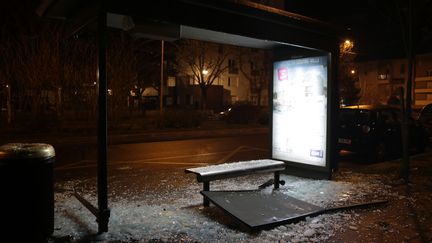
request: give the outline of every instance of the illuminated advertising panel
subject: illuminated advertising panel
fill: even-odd
[[[274,62],[273,86],[272,153],[272,158],[315,166],[326,167],[327,117],[327,94],[328,68],[326,56],[321,56]]]

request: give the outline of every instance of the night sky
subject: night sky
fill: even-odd
[[[341,1],[343,0],[324,1],[302,0],[285,0],[285,6],[286,10],[318,19],[332,24],[346,30],[346,37],[354,40],[356,45],[356,50],[359,60],[399,57],[405,57],[405,52],[401,22],[405,21],[404,17],[404,5],[409,1],[393,0],[381,0],[379,1],[367,0]],[[431,0],[414,0],[415,5],[414,12],[415,37],[416,48],[419,53],[422,53],[431,51],[430,45],[432,37],[430,16],[432,15]]]
[[[406,0],[382,0],[378,1],[368,0],[354,0],[350,1],[334,0],[327,1],[307,0],[285,0],[285,10],[314,18],[330,23],[346,31],[341,38],[349,38],[355,41],[356,49],[359,59],[373,59],[393,57],[405,57],[405,51],[403,43],[401,19],[401,14],[395,11],[395,2],[406,3]],[[415,8],[415,24],[419,26],[416,31],[416,46],[418,54],[432,51],[430,43],[432,43],[432,17],[432,0],[413,0],[414,3],[421,6]],[[28,0],[21,1],[8,1],[2,5],[0,19],[3,26],[11,13],[29,13],[34,15],[34,10],[40,1]]]

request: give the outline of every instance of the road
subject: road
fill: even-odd
[[[108,162],[110,175],[126,175],[134,171],[143,170],[157,171],[164,170],[181,170],[188,168],[228,162],[270,158],[270,143],[268,135],[264,134],[254,135],[199,139],[139,143],[110,145],[108,149]],[[63,180],[96,177],[97,167],[97,146],[86,143],[75,143],[77,144],[56,147],[56,153],[55,174],[57,180]],[[339,168],[353,168],[361,166],[365,164],[370,164],[365,157],[342,151],[339,163]]]
[[[154,142],[127,144],[111,145],[108,148],[108,158],[109,170],[111,174],[121,174],[146,168],[154,171],[164,169],[181,169],[235,161],[269,158],[269,142],[268,135],[254,135],[230,137],[186,140]],[[96,176],[97,156],[96,145],[82,144],[56,147],[56,155],[55,172],[57,180],[65,180],[69,179]]]
[[[108,196],[110,205],[115,201],[124,200],[125,205],[132,205],[136,202],[145,202],[150,205],[155,204],[165,204],[169,205],[177,200],[186,200],[184,195],[197,195],[201,189],[201,183],[197,183],[195,175],[185,173],[184,169],[220,163],[270,158],[269,141],[267,135],[242,136],[186,140],[110,145],[108,151]],[[87,200],[91,199],[90,195],[97,195],[97,165],[96,146],[85,144],[76,144],[56,148],[57,154],[54,173],[55,191],[61,195],[69,194],[74,191],[86,196]],[[340,169],[360,167],[367,163],[359,156],[349,154],[341,154]],[[229,189],[244,190],[244,184],[231,183]],[[257,186],[265,182],[265,180],[249,180],[248,186]],[[94,197],[92,201],[96,206]]]

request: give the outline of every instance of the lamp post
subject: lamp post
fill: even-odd
[[[12,114],[11,107],[12,109],[11,102],[11,89],[10,85],[6,85],[7,91],[7,108],[8,114],[7,123],[10,124],[11,124],[11,120],[12,120],[11,118]]]
[[[164,83],[163,85],[164,77],[164,44],[164,40],[161,40],[161,55],[160,72],[160,112],[163,112],[163,98],[164,92],[163,94]]]

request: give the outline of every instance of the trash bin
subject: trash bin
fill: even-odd
[[[54,227],[54,194],[53,171],[53,164],[55,160],[55,150],[51,145],[40,143],[11,143],[0,146],[0,209],[5,213],[1,213],[0,219],[3,225],[0,229],[0,239],[15,239],[15,242],[43,242],[53,233]]]

